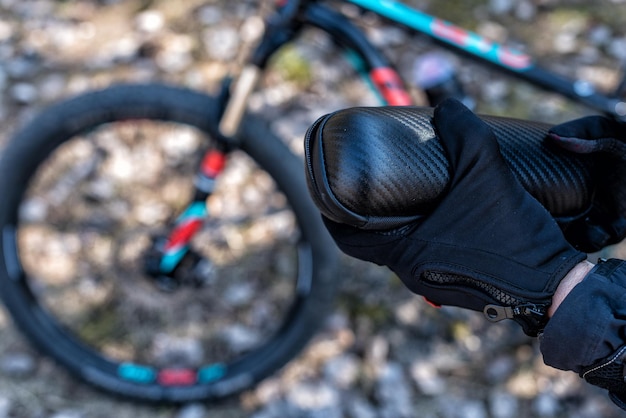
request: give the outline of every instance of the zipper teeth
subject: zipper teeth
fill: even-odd
[[[321,120],[321,118],[315,122],[313,126],[308,129],[305,135],[305,144],[306,150],[309,155],[311,154],[311,150],[310,143],[313,131],[317,128]],[[306,164],[309,176],[312,182],[314,180],[313,175],[312,158],[306,158]],[[321,148],[321,143],[320,146]]]
[[[424,280],[430,283],[438,285],[466,285],[478,290],[485,292],[495,300],[500,303],[506,306],[516,306],[524,303],[522,300],[508,294],[494,286],[474,279],[470,277],[456,274],[433,271],[428,271],[423,274]]]

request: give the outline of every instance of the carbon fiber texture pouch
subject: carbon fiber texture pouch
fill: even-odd
[[[447,158],[431,123],[433,109],[417,107],[362,107],[342,110],[322,117],[309,129],[305,141],[305,153],[309,191],[322,214],[334,221],[369,230],[392,229],[406,224],[427,214],[445,193],[450,177]],[[546,141],[546,135],[551,125],[502,117],[480,116],[493,130],[498,140],[503,157],[519,182],[534,197],[559,221],[583,215],[590,205],[593,192],[591,161],[558,149]]]

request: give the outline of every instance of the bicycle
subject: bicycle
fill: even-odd
[[[0,160],[0,185],[4,198],[0,204],[1,243],[0,292],[5,305],[20,328],[33,344],[85,381],[113,393],[145,401],[186,402],[203,399],[218,399],[240,392],[272,374],[299,353],[333,305],[336,253],[307,192],[301,163],[263,121],[245,111],[246,103],[272,55],[311,25],[327,33],[339,46],[348,51],[360,72],[366,74],[382,98],[390,105],[412,104],[401,79],[384,56],[346,15],[324,3],[310,0],[280,2],[266,24],[264,35],[240,74],[225,79],[220,92],[213,96],[177,87],[161,85],[119,85],[84,94],[46,109],[15,135]],[[432,38],[454,52],[468,54],[516,77],[618,118],[625,119],[626,76],[612,95],[593,92],[588,86],[538,68],[529,56],[505,48],[393,0],[349,0],[345,1]],[[170,323],[174,318],[184,322],[170,334],[144,336],[140,329]],[[148,190],[161,189],[165,204],[144,201]],[[250,272],[239,271],[247,251],[260,249],[249,257],[256,268]],[[149,298],[142,296],[156,286],[165,292]],[[236,209],[251,213],[238,213],[227,205],[233,200],[243,201]],[[134,168],[142,162],[153,162],[145,172]],[[215,290],[230,293],[224,302]],[[194,186],[185,193],[179,192],[181,185]],[[243,326],[227,327],[231,321],[243,322]],[[248,332],[254,326],[265,338]],[[213,142],[202,145],[205,135]],[[127,280],[138,275],[149,279]],[[517,133],[529,128],[523,123]],[[252,160],[257,168],[246,168]],[[186,297],[199,298],[191,304]]]

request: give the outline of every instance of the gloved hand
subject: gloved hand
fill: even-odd
[[[597,180],[597,189],[591,209],[586,216],[568,225],[564,231],[569,241],[575,243],[576,247],[587,252],[593,252],[621,241],[626,237],[626,142],[626,124],[600,116],[589,116],[565,123],[552,128],[549,135],[553,142],[565,149],[578,154],[592,154],[594,160]]]
[[[510,318],[521,324],[527,335],[536,336],[544,327],[547,320],[546,310],[561,279],[578,263],[586,258],[586,254],[577,251],[568,243],[551,215],[517,182],[501,156],[495,136],[489,127],[458,101],[447,100],[435,109],[433,124],[450,162],[451,179],[447,193],[431,213],[399,229],[384,231],[367,231],[325,219],[327,227],[341,249],[349,255],[390,267],[413,292],[423,295],[434,304],[459,306],[484,312],[490,320]],[[366,207],[359,213],[367,213]]]

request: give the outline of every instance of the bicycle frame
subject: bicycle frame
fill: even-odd
[[[583,80],[573,80],[540,67],[531,56],[488,40],[481,36],[458,27],[451,23],[424,13],[395,0],[344,0],[347,2],[383,17],[397,24],[426,36],[438,43],[441,47],[471,58],[480,63],[491,66],[504,73],[546,90],[556,93],[616,119],[626,121],[626,102],[619,96],[625,94],[626,74],[622,74],[622,79],[614,94],[605,94],[597,91],[590,83]],[[252,65],[245,68],[238,87],[229,104],[234,109],[233,101],[238,104],[237,112],[229,113],[228,109],[225,118],[231,120],[230,129],[223,130],[228,137],[234,133],[244,109],[246,100],[253,89],[260,72],[276,49],[292,40],[303,26],[314,26],[326,32],[339,44],[360,56],[373,84],[388,105],[405,105],[412,104],[398,74],[383,55],[373,46],[362,32],[345,16],[313,0],[285,0],[278,8],[278,18],[271,20],[265,36],[250,61]],[[233,113],[239,113],[239,118],[233,117]]]

